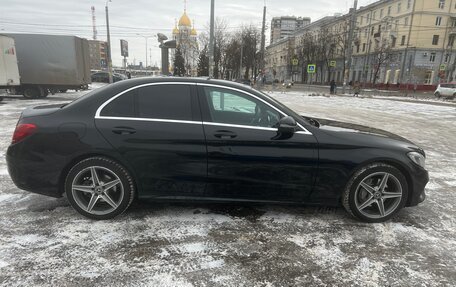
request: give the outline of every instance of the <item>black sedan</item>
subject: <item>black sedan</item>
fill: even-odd
[[[348,212],[360,220],[368,222],[381,222],[389,219],[404,207],[417,205],[425,199],[425,186],[428,181],[428,173],[425,169],[425,152],[409,141],[388,132],[351,124],[302,117],[271,97],[247,86],[231,82],[208,79],[164,78],[144,78],[118,82],[90,93],[67,105],[42,106],[25,110],[20,118],[7,153],[7,162],[10,175],[18,188],[58,198],[65,193],[72,206],[83,215],[95,219],[109,219],[124,212],[135,198],[172,201],[250,202],[325,205],[343,205]]]
[[[91,80],[92,82],[96,82],[109,83],[109,73],[107,72],[96,72],[91,75]],[[120,81],[127,79],[127,78],[125,75],[117,73],[113,73],[112,77],[114,83]]]

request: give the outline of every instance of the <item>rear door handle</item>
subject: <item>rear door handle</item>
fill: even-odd
[[[112,131],[113,133],[121,135],[132,134],[136,133],[136,130],[134,128],[126,127],[114,127]]]
[[[214,133],[214,136],[221,139],[232,139],[237,137],[237,134],[233,132],[224,130],[219,130]]]

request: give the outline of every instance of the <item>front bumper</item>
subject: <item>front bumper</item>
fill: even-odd
[[[425,187],[426,185],[429,181],[429,172],[423,169],[424,168],[416,167],[412,174],[412,181],[411,192],[410,192],[408,201],[406,206],[415,206],[423,202],[426,198]]]

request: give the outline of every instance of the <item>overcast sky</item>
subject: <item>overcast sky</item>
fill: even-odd
[[[0,0],[0,31],[13,32],[34,32],[54,34],[69,34],[92,39],[91,6],[95,6],[98,35],[98,39],[106,40],[105,0]],[[130,56],[128,62],[145,62],[146,56],[145,39],[137,35],[152,36],[159,32],[170,36],[174,25],[175,19],[179,19],[183,12],[184,6],[184,0],[122,0],[113,0],[109,4],[109,8],[113,61],[114,65],[121,65],[120,46],[120,39],[126,39],[129,43]],[[353,4],[353,0],[267,0],[267,22],[269,27],[272,17],[289,15],[309,17],[314,21],[320,18],[338,13],[346,13]],[[263,0],[237,0],[229,1],[215,0],[216,6],[216,17],[223,18],[227,20],[230,31],[236,30],[242,25],[255,25],[261,28]],[[210,0],[187,0],[187,13],[191,19],[195,21],[195,27],[199,33],[206,29],[210,14]],[[160,65],[160,54],[156,38],[149,38],[148,43],[152,51],[152,64]],[[358,5],[363,6],[376,1],[372,0],[360,0]]]

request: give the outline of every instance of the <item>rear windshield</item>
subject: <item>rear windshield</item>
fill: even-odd
[[[456,84],[441,84],[440,86],[443,88],[456,88]]]

